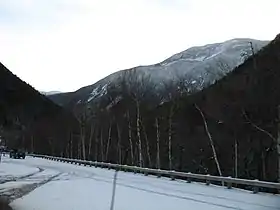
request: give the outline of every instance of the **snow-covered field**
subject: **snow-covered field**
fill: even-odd
[[[114,172],[113,170],[94,168],[69,164],[34,158],[28,158],[24,160],[17,160],[6,158],[0,164],[0,170],[2,174],[19,177],[16,181],[9,181],[0,185],[0,195],[10,196],[11,206],[16,210],[88,210],[109,210],[111,205]],[[222,187],[214,186],[207,186],[201,183],[186,183],[182,181],[171,181],[166,178],[157,178],[153,176],[146,176],[132,173],[118,172],[114,210],[177,210],[195,209],[202,210],[220,209],[253,210],[280,210],[280,196],[276,195],[260,193],[254,194],[248,191],[235,189],[226,189]],[[22,173],[25,177],[21,177]]]

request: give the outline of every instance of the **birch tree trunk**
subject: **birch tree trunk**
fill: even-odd
[[[100,147],[101,153],[101,160],[103,163],[104,159],[104,154],[103,139],[103,129],[101,128],[100,140],[100,144],[101,148]]]
[[[142,127],[145,139],[146,147],[147,154],[148,160],[148,167],[151,167],[152,165],[150,153],[150,148],[148,138],[145,127],[141,119],[141,127]]]
[[[70,155],[70,139],[69,141],[68,139],[67,144],[65,148],[65,157],[67,158],[71,158],[69,157]]]
[[[238,146],[236,138],[235,140],[235,178],[239,177],[238,176]]]
[[[85,142],[85,126],[84,128],[85,124],[84,126],[80,121],[80,132],[81,138],[80,136],[81,140],[82,158],[84,160],[86,159],[86,155]]]
[[[219,175],[222,176],[222,174],[219,162],[217,156],[213,140],[208,128],[207,122],[203,113],[199,107],[198,108],[197,104],[195,104],[196,109],[199,111],[201,116],[203,120],[205,129],[210,142],[213,154],[215,161],[218,171]]]
[[[160,137],[159,126],[159,122],[157,117],[156,120],[156,132],[157,136],[156,134],[157,138],[157,167],[159,170],[161,166],[160,165]]]
[[[111,140],[111,124],[112,124],[110,120],[110,123],[108,133],[108,138],[107,142],[106,151],[105,157],[106,161],[108,161],[108,157],[110,144]]]
[[[72,134],[70,131],[70,158],[73,158],[73,141]]]
[[[130,114],[128,109],[127,113],[128,123],[128,134],[130,146],[131,158],[131,162],[133,166],[134,164],[134,154],[133,147],[132,136],[132,132],[130,118]]]
[[[98,133],[97,134],[95,137],[95,155],[94,153],[95,157],[95,161],[98,161]],[[97,131],[98,132],[98,128]]]
[[[169,120],[168,125],[169,125],[168,136],[168,149],[169,165],[169,170],[172,170],[172,121],[174,106],[173,103],[170,109],[169,115],[169,119],[167,120]]]
[[[272,140],[273,144],[276,144],[277,153],[278,159],[277,157],[278,165],[278,180],[280,183],[280,106],[278,106],[278,126],[277,139],[270,133],[257,125],[251,121],[247,115],[244,110],[242,111],[244,116],[253,127],[259,131],[264,133],[265,134]],[[266,166],[265,165],[265,156],[263,152],[263,150],[261,155],[262,165],[262,174],[266,177],[265,171]],[[262,149],[262,146],[261,147]]]
[[[118,163],[121,164],[122,164],[122,152],[121,137],[121,132],[119,124],[116,122],[117,129],[118,143],[117,148],[118,146]]]
[[[262,145],[261,150],[261,154],[262,168],[262,172],[263,180],[266,180],[266,165],[265,156],[264,152],[262,148],[264,147]]]
[[[143,167],[143,163],[142,148],[142,143],[140,131],[140,112],[139,103],[136,99],[137,116],[136,122],[137,130],[138,145],[139,159],[139,167]]]
[[[89,137],[88,150],[88,159],[90,159],[91,152],[92,146],[92,140],[95,128],[95,126],[93,125],[91,125],[90,138]]]
[[[81,152],[81,141],[79,141],[78,144],[78,159],[81,159],[81,155],[82,157]]]

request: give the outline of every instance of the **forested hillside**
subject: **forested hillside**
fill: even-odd
[[[108,162],[199,173],[277,181],[277,141],[278,109],[280,102],[280,87],[279,83],[280,75],[280,37],[277,35],[276,39],[257,53],[252,52],[253,56],[249,57],[245,62],[220,80],[199,92],[197,87],[198,83],[187,77],[178,78],[177,80],[161,83],[161,88],[146,74],[138,73],[136,69],[124,71],[112,82],[108,86],[105,94],[97,101],[86,104],[72,101],[67,102],[68,107],[73,113],[64,110],[23,82],[10,72],[1,63],[0,102],[1,134],[10,146],[24,147],[32,152]]]
[[[57,155],[66,153],[66,147],[70,136],[74,134],[78,135],[77,131],[75,131],[75,127],[77,127],[77,122],[72,113],[66,111],[61,107],[55,104],[30,86],[11,73],[4,65],[0,63],[0,135],[2,140],[11,148],[24,148],[31,152],[46,153]],[[77,148],[77,145],[74,145],[76,140],[73,140],[73,147]],[[76,152],[73,148],[71,152]]]
[[[196,92],[195,83],[187,78],[183,78],[179,81],[164,84],[164,94],[154,91],[157,85],[146,75],[136,75],[134,70],[124,72],[116,81],[108,86],[108,93],[97,103],[85,106],[81,104],[76,105],[74,111],[80,123],[81,133],[80,147],[78,153],[80,158],[93,160],[113,162],[143,166],[208,174],[239,177],[244,178],[254,178],[277,181],[277,133],[278,113],[277,108],[280,103],[280,87],[279,83],[280,75],[280,39],[278,35],[275,40],[256,54],[249,58],[241,65],[222,79],[200,92]]]

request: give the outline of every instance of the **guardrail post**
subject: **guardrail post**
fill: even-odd
[[[232,188],[232,183],[231,182],[227,182],[227,188],[230,189]]]
[[[145,176],[148,176],[148,172],[146,170],[144,173]]]
[[[191,183],[191,178],[189,177],[187,177],[186,181],[188,182],[186,183]],[[191,174],[191,172],[186,173],[189,174]]]
[[[210,185],[210,180],[208,179],[206,179],[206,185]],[[208,173],[207,176],[210,176]]]
[[[255,194],[259,192],[259,187],[255,186],[253,188],[253,193]]]
[[[226,183],[228,189],[231,189],[232,187],[232,183],[230,181]],[[232,178],[230,175],[229,178]]]
[[[259,192],[259,187],[257,186],[253,186],[253,193],[255,194]],[[255,181],[260,181],[257,179],[255,179]]]

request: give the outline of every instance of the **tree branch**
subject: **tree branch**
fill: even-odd
[[[198,106],[197,104],[194,104],[196,109],[199,111],[204,123],[205,129],[209,139],[212,149],[214,157],[217,167],[218,171],[220,176],[222,176],[221,168],[220,167],[216,152],[213,140],[208,128],[207,122],[204,115],[202,111]]]
[[[250,120],[246,113],[245,112],[243,108],[242,112],[247,121],[256,129],[264,133],[268,136],[275,142],[277,142],[276,138],[274,138],[272,134],[271,134],[267,131],[258,126]]]

